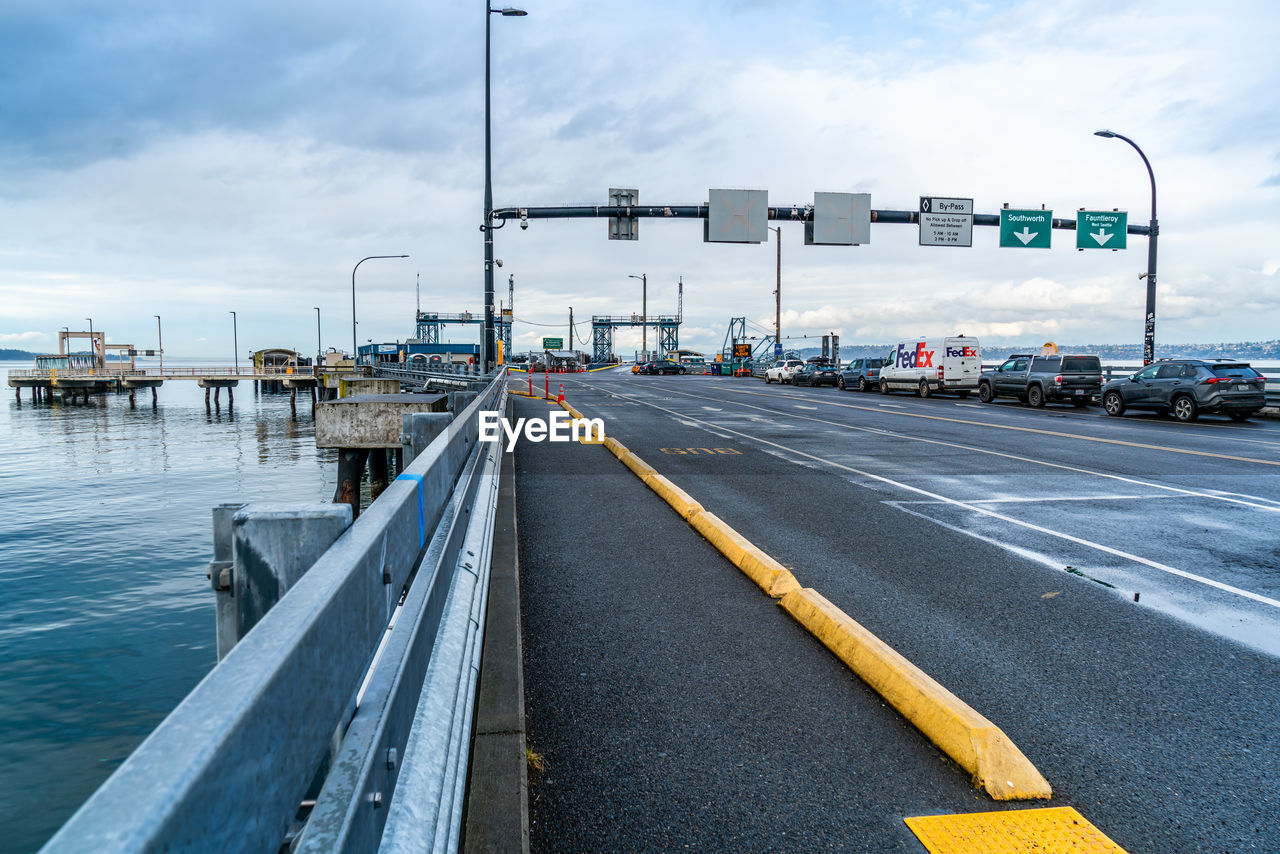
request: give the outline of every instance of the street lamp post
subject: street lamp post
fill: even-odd
[[[1158,233],[1156,184],[1150,162],[1139,146],[1131,139],[1121,134],[1105,129],[1094,132],[1095,135],[1105,138],[1118,138],[1126,142],[1137,151],[1147,169],[1151,186],[1151,209],[1148,240],[1148,263],[1146,277],[1146,309],[1144,335],[1144,365],[1154,361],[1155,353],[1155,324],[1157,269],[1157,239]]]
[[[313,307],[317,314],[317,358],[315,364],[315,369],[319,369],[322,358],[321,327],[320,312],[320,307]]]
[[[236,311],[230,311],[233,317],[233,351],[234,373],[238,376],[238,342],[237,319]]]
[[[777,234],[776,284],[775,295],[775,357],[781,357],[780,315],[781,291],[781,239],[782,231],[781,226],[767,227]]]
[[[352,308],[353,364],[358,364],[358,347],[356,333],[356,271],[361,264],[368,260],[378,259],[399,258],[408,258],[408,255],[387,255],[385,256],[368,256],[360,260],[353,269],[352,276]]]
[[[485,50],[485,142],[484,160],[485,178],[484,201],[484,222],[480,229],[484,232],[484,272],[485,320],[481,344],[481,373],[487,373],[496,361],[494,319],[494,283],[493,270],[494,262],[492,214],[493,204],[492,197],[490,79],[491,14],[499,14],[506,16],[524,16],[528,13],[522,9],[510,8],[494,9],[489,4],[489,0],[485,0],[486,4]]]
[[[161,316],[156,314],[157,323],[159,355],[160,359],[160,371],[163,375],[163,346],[162,339]]]
[[[647,339],[647,274],[642,274],[638,276],[632,274],[627,277],[642,280],[642,313],[641,317],[642,325],[642,359],[648,362]]]

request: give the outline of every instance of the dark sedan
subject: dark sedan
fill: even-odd
[[[838,385],[840,374],[839,369],[836,365],[827,363],[808,363],[801,368],[793,375],[792,380],[793,385],[807,385],[814,387],[824,384]]]
[[[682,374],[686,373],[686,368],[682,365],[669,361],[664,360],[645,363],[639,366],[638,374],[650,375],[677,374]]]

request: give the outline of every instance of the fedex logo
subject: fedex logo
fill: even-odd
[[[947,347],[946,352],[947,357],[977,357],[979,353],[973,348],[965,346],[960,348]]]
[[[933,367],[934,350],[927,350],[925,342],[917,342],[912,348],[899,343],[895,356],[895,367],[907,368],[928,367]]]

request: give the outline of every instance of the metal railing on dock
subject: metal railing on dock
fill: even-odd
[[[501,445],[479,442],[478,412],[505,408],[505,372],[499,372],[426,448],[364,513],[340,534],[229,651],[221,661],[42,849],[47,852],[274,851],[289,843],[292,851],[457,850],[489,573]],[[276,525],[281,520],[324,517],[332,530],[335,504],[290,508],[248,505],[215,510],[215,560],[209,571],[216,590],[238,573],[261,573],[274,554],[287,560],[298,548],[296,527]]]

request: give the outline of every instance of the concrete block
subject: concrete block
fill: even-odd
[[[358,377],[340,378],[338,384],[338,398],[345,398],[358,395],[391,395],[400,393],[400,381],[396,379],[385,379]]]
[[[448,400],[445,395],[417,394],[375,394],[350,397],[318,403],[315,412],[315,434],[317,448],[401,448],[402,420],[405,413],[445,412]]]

